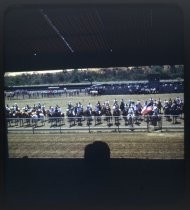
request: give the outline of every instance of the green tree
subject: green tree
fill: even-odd
[[[76,83],[80,82],[79,78],[79,74],[78,69],[74,69],[72,72],[71,77],[71,81],[72,83]]]

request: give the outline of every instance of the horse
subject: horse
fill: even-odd
[[[66,113],[68,120],[69,124],[70,122],[70,127],[73,126],[77,125],[76,124],[76,117],[75,112],[73,108],[69,108],[71,109],[67,109]]]
[[[159,113],[160,114],[161,114],[161,110],[163,107],[161,101],[159,100],[157,104],[158,109]]]
[[[180,106],[175,103],[173,103],[171,107],[171,111],[172,121],[173,124],[177,124],[177,122],[178,124],[177,119],[181,113],[182,110],[181,110]]]
[[[127,115],[127,121],[126,125],[128,125],[132,127],[133,127],[134,122],[134,118],[133,114],[129,113]]]
[[[6,108],[5,112],[6,122],[7,122],[7,126],[11,126],[13,115],[12,111],[10,110],[12,109]]]
[[[123,110],[122,111],[122,115],[125,122],[125,125],[127,125],[127,120],[128,110],[128,106],[125,106]]]
[[[38,126],[38,121],[40,121],[42,126],[45,125],[45,117],[43,113],[38,110],[36,111],[33,110],[29,111],[28,112],[26,111],[22,112],[23,125],[25,123],[28,125],[26,126],[31,125],[33,126],[36,127]]]
[[[92,114],[94,117],[95,121],[95,125],[100,124],[101,123],[101,119],[102,113],[100,110],[94,110],[93,112],[92,110]]]
[[[91,123],[92,119],[92,110],[90,109],[86,109],[84,112],[84,116],[87,121],[87,122],[88,127]]]
[[[119,108],[115,108],[113,111],[113,116],[115,120],[115,125],[119,125],[121,123],[119,122],[120,118],[121,110]]]
[[[23,126],[23,122],[22,113],[19,108],[18,111],[13,111],[12,114],[12,121],[11,119],[12,123],[14,121],[15,122],[15,126],[21,125],[20,126],[20,127]]]
[[[82,125],[82,118],[84,114],[83,112],[83,108],[81,107],[75,107],[75,114],[78,124],[78,125]]]
[[[122,100],[120,104],[120,109],[122,113],[125,108],[125,104],[123,100]]]
[[[31,114],[31,118],[32,126],[37,127],[38,119],[38,114],[37,116],[36,112],[32,112]]]
[[[127,115],[126,120],[127,120],[125,124],[125,125],[129,125],[129,126],[133,127],[134,121],[134,116],[135,118],[134,112],[134,108],[130,106],[129,106]]]
[[[170,114],[171,116],[171,107],[168,103],[164,105],[163,108],[164,114],[166,118],[167,121],[171,121]]]
[[[142,108],[140,104],[140,106],[136,105],[136,107],[134,109],[134,115],[133,120],[134,118],[134,123],[139,125],[141,120],[143,119],[141,119],[142,113],[141,115]]]
[[[23,124],[26,123],[26,126],[29,126],[31,123],[31,112],[25,110],[25,111],[22,112]]]
[[[161,119],[160,115],[154,114],[154,113],[151,115],[149,115],[149,120],[150,124],[154,126],[155,128],[155,126],[159,126],[160,129],[161,127]]]
[[[103,107],[102,110],[102,115],[105,115],[105,120],[107,121],[107,125],[110,126],[112,125],[111,121],[112,123],[112,116],[111,109],[108,107]]]
[[[54,126],[59,126],[64,123],[64,113],[61,113],[63,112],[56,110],[58,109],[56,109],[52,111],[48,110],[47,109],[46,114],[48,118],[49,123],[51,123],[51,127]],[[43,114],[43,111],[40,113]]]

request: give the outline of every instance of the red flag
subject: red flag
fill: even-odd
[[[152,106],[147,106],[149,107],[146,106],[142,109],[141,114],[144,115],[145,115],[152,111]]]

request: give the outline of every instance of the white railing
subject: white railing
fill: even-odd
[[[184,119],[180,116],[160,115],[160,120],[158,121],[147,120],[147,118],[142,116],[138,119],[133,119],[132,124],[122,116],[117,117],[111,116],[110,117],[106,116],[75,117],[59,117],[53,118],[55,117],[41,119],[23,118],[6,118],[7,126],[7,132],[31,132],[35,133],[37,132],[58,131],[61,133],[65,131],[95,131],[102,130],[100,131],[112,130],[120,132],[121,131],[146,131],[148,132],[157,130],[164,131],[184,131]],[[176,116],[176,121],[174,120]]]

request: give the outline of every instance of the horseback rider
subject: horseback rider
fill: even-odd
[[[158,109],[159,113],[160,115],[161,113],[161,108],[163,108],[161,101],[161,99],[159,97],[157,104]]]
[[[134,116],[134,107],[131,105],[130,104],[128,111],[128,115]]]
[[[55,112],[58,113],[59,112],[59,108],[60,108],[57,104],[55,107]]]
[[[125,106],[124,99],[121,99],[120,107],[121,111],[123,111]]]
[[[39,102],[37,106],[38,109],[41,109],[41,103]]]
[[[135,116],[134,112],[134,108],[131,103],[129,106],[127,117],[128,123],[131,124],[133,123],[133,120]]]
[[[86,108],[86,110],[87,110],[91,113],[92,110],[92,106],[90,102],[89,102]]]
[[[153,115],[156,115],[156,117],[159,113],[159,111],[157,103],[155,102],[153,105]]]
[[[113,110],[118,110],[119,109],[119,105],[117,99],[115,99],[113,105]]]
[[[5,108],[8,113],[10,110],[8,103]]]
[[[101,112],[102,107],[100,103],[100,101],[98,101],[96,106],[98,107]]]
[[[82,112],[83,108],[82,104],[80,103],[81,102],[77,103],[76,110],[77,115],[78,114]]]
[[[87,106],[88,109],[92,109],[92,104],[89,102]]]
[[[154,100],[153,102],[152,96],[149,100],[149,101],[146,106],[148,107],[149,106],[153,106]]]
[[[68,108],[67,109],[69,110],[73,108],[73,106],[71,102],[68,103]]]
[[[28,104],[27,103],[23,109],[26,113],[30,108]]]
[[[95,112],[99,112],[101,108],[101,106],[98,102],[95,106]]]
[[[19,111],[19,109],[17,103],[15,103],[13,107],[14,112],[15,111]]]

